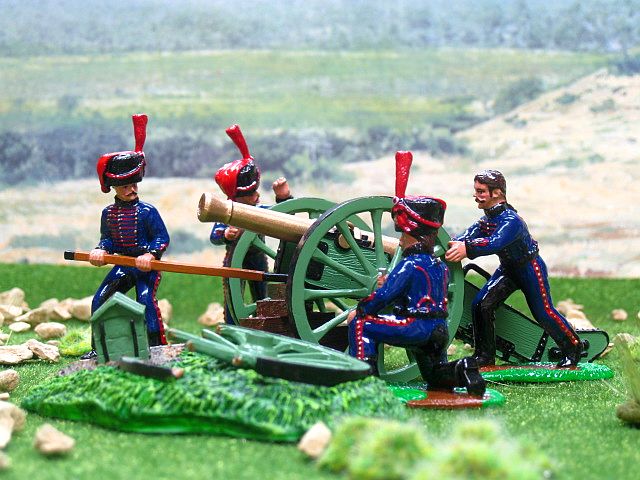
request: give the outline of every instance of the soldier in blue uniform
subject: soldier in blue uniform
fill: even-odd
[[[396,194],[392,211],[396,230],[401,232],[400,245],[403,251],[401,260],[389,274],[380,288],[358,303],[357,307],[349,316],[349,351],[351,355],[368,362],[376,374],[378,346],[382,343],[408,348],[413,352],[422,376],[433,389],[443,388],[466,387],[469,393],[481,396],[485,390],[485,382],[479,373],[476,361],[469,357],[447,363],[446,350],[449,342],[447,314],[448,269],[446,264],[432,255],[438,230],[442,224],[446,207],[444,200],[426,196],[404,197],[412,157],[411,152],[396,152]],[[380,311],[389,306],[393,306],[393,314],[381,315]]]
[[[247,144],[238,125],[233,125],[226,130],[227,135],[231,138],[241,153],[242,158],[224,165],[216,172],[214,179],[228,199],[241,203],[254,206],[258,205],[260,198],[258,190],[260,183],[260,171],[249,152]],[[223,265],[229,267],[235,246],[243,230],[217,221],[213,226],[210,236],[211,243],[215,245],[225,245],[226,251]],[[267,257],[264,253],[252,247],[247,253],[243,262],[242,268],[253,270],[268,271]],[[280,177],[272,185],[278,203],[292,198],[286,178]],[[264,299],[267,295],[265,282],[249,281],[249,286],[253,300]],[[225,307],[225,321],[230,324],[234,323],[227,304]],[[223,279],[223,286],[226,291],[229,287],[227,279]],[[259,206],[266,208],[263,204]]]
[[[495,364],[496,345],[495,338],[495,310],[513,291],[522,290],[534,317],[561,349],[562,355],[557,367],[574,367],[581,358],[582,344],[574,329],[555,308],[552,302],[545,263],[539,255],[537,242],[532,238],[524,221],[506,199],[506,181],[500,172],[493,170],[485,170],[474,177],[474,198],[479,208],[484,210],[484,216],[451,242],[445,256],[448,261],[460,261],[465,258],[473,259],[481,256],[497,254],[501,264],[474,299],[472,313],[475,349],[474,355],[480,366]]]
[[[141,181],[145,172],[145,156],[142,150],[146,136],[147,115],[134,115],[133,119],[136,144],[135,150],[105,154],[97,161],[97,170],[102,192],[108,193],[113,186],[116,194],[114,203],[102,210],[100,232],[101,236],[97,247],[90,252],[90,261],[93,265],[100,266],[105,265],[104,258],[105,253],[136,257],[136,267],[114,266],[95,293],[92,303],[92,314],[111,296],[116,292],[125,293],[135,286],[137,301],[145,306],[145,316],[149,346],[166,344],[163,325],[156,297],[156,292],[161,279],[161,272],[151,270],[151,260],[159,260],[169,244],[169,236],[163,221],[155,207],[139,200],[137,183]],[[91,352],[82,358],[92,358],[96,352]]]

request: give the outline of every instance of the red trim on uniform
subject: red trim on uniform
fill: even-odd
[[[381,317],[370,315],[366,315],[363,317],[356,317],[355,321],[356,323],[355,331],[356,353],[356,357],[361,360],[365,358],[364,353],[364,341],[363,337],[364,325],[365,322],[370,322],[375,324],[393,326],[407,326],[413,323],[417,319],[414,317],[409,317],[401,319]]]
[[[158,275],[154,284],[152,295],[152,299],[158,320],[159,326],[159,333],[160,345],[166,345],[167,343],[165,333],[164,324],[162,318],[161,312],[158,305],[156,294],[160,281],[162,274],[161,272],[158,272]]]
[[[546,313],[551,317],[570,340],[574,346],[579,343],[579,339],[575,335],[573,331],[568,327],[566,322],[556,313],[549,302],[549,295],[545,288],[540,266],[538,262],[535,259],[530,262],[533,266]]]

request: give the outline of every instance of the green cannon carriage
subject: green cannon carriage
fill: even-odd
[[[399,257],[398,238],[385,235],[385,229],[392,224],[390,216],[393,198],[384,196],[361,197],[336,204],[323,199],[311,198],[292,199],[267,209],[244,205],[203,193],[198,206],[198,219],[203,222],[223,222],[246,230],[235,245],[229,267],[242,268],[246,255],[254,248],[272,258],[274,272],[288,275],[284,299],[291,328],[299,338],[314,343],[329,344],[329,337],[342,348],[347,342],[344,321],[358,300],[367,296],[375,289],[379,272],[391,269]],[[504,305],[496,313],[496,329],[498,350],[502,360],[515,362],[552,361],[559,349],[538,324],[510,306]],[[449,264],[450,276],[448,292],[450,342],[456,337],[471,343],[471,303],[478,289],[473,283],[465,279],[465,271],[460,264]],[[225,279],[225,300],[235,322],[255,316],[258,304],[248,296],[242,279]],[[397,368],[385,368],[384,348],[380,347],[379,368],[381,377],[389,381],[403,382],[412,380],[419,376],[418,368],[408,350],[406,364]],[[577,331],[585,346],[583,361],[591,361],[602,353],[608,344],[607,332],[595,329]],[[435,255],[442,257],[450,237],[441,227],[436,244]]]

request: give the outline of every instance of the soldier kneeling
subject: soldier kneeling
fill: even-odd
[[[448,363],[446,351],[449,341],[447,318],[448,269],[444,262],[434,257],[433,252],[438,230],[443,222],[446,205],[443,200],[426,196],[404,197],[412,156],[410,152],[397,152],[396,157],[396,195],[392,212],[396,230],[401,232],[400,245],[403,251],[401,261],[388,275],[381,287],[359,302],[357,308],[349,315],[349,350],[351,355],[369,363],[377,375],[377,352],[380,343],[403,347],[413,351],[422,376],[431,389],[466,387],[469,394],[484,395],[486,384],[478,370],[477,362],[471,356]],[[378,315],[387,306],[393,306],[393,315]]]

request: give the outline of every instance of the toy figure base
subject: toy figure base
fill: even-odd
[[[531,363],[519,365],[500,365],[481,367],[480,371],[484,379],[488,381],[499,382],[511,382],[534,383],[609,379],[613,377],[613,371],[604,365],[592,363],[580,363],[577,367],[565,368],[558,368],[552,363]]]
[[[420,383],[411,383],[407,384],[388,384],[387,386],[397,398],[411,408],[432,409],[456,409],[475,408],[502,405],[505,401],[505,397],[500,393],[495,390],[487,389],[485,393],[482,397],[469,395],[464,388],[457,388],[453,391],[437,390],[427,390],[426,384]]]

